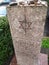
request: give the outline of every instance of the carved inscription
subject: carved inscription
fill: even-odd
[[[22,28],[25,32],[26,34],[26,31],[31,29],[31,26],[32,22],[28,22],[25,20],[21,21],[19,21],[20,25],[19,28]]]

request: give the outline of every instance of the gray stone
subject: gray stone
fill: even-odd
[[[18,6],[14,5],[16,6],[8,6],[7,9],[7,14],[9,22],[11,32],[12,36],[13,42],[14,47],[17,60],[17,64],[20,65],[39,65],[38,62],[38,57],[40,53],[41,41],[41,40],[43,36],[45,21],[47,9],[47,7],[43,6]]]
[[[49,55],[45,54],[40,53],[39,56],[38,60],[39,59],[38,63],[39,61],[39,65],[48,65],[48,56]],[[15,55],[14,55],[10,63],[10,65],[17,65],[16,59]]]

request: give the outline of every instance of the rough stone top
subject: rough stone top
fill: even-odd
[[[36,5],[32,4],[34,5],[8,5],[7,8],[12,7],[16,7],[14,6],[19,7],[46,7],[48,6],[40,5]]]
[[[18,2],[20,3],[15,2],[11,2],[8,6],[8,7],[15,6],[34,6],[32,7],[37,6],[44,6],[48,7],[47,2],[46,1],[42,1],[38,3],[39,2],[34,3],[33,1],[29,2],[30,3],[26,2],[28,3],[22,2]]]

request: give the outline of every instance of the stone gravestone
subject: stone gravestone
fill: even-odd
[[[9,22],[11,32],[13,41],[13,43],[15,51],[17,61],[17,65],[40,65],[40,61],[38,59],[39,54],[40,54],[41,40],[43,36],[45,21],[47,9],[47,7],[43,6],[20,6],[16,5],[14,6],[8,6],[7,9],[7,14]]]

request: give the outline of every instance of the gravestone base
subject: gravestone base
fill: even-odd
[[[44,54],[40,53],[39,57],[39,61],[40,61],[39,65],[48,65],[48,58],[47,54]],[[10,65],[18,65],[16,63],[16,59],[15,55],[14,55],[10,63]]]

